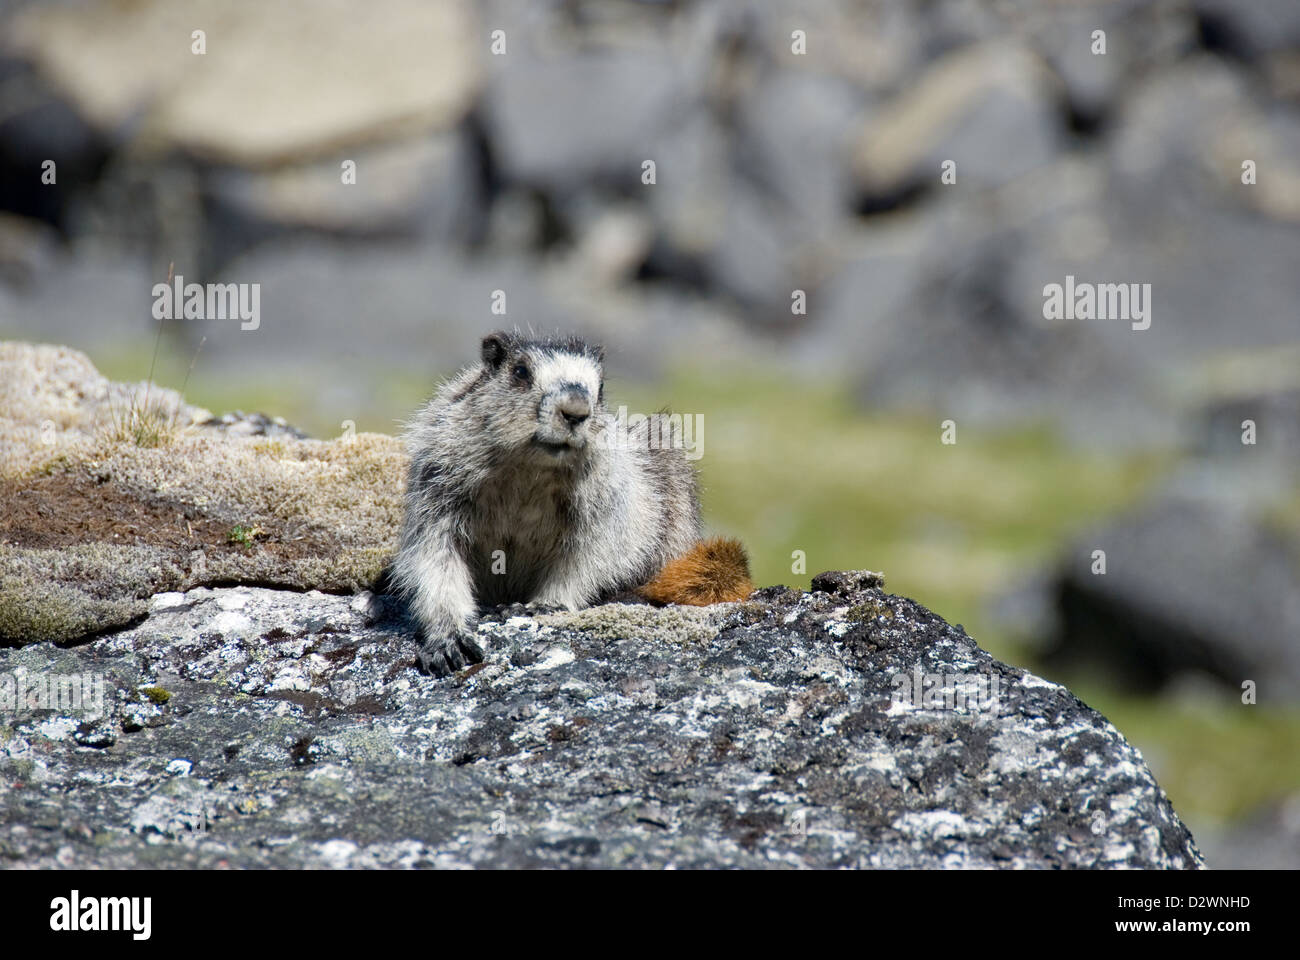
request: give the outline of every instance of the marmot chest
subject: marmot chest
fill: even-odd
[[[505,471],[489,479],[478,492],[471,522],[471,551],[470,560],[480,601],[490,603],[525,602],[533,598],[546,579],[546,574],[562,561],[564,551],[570,547],[574,524],[572,478],[564,471],[537,470],[521,467]]]

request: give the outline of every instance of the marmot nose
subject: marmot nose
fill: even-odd
[[[556,404],[556,408],[570,428],[576,427],[588,419],[591,413],[591,407],[588,399],[581,394],[569,393],[562,397]]]

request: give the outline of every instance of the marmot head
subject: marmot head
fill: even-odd
[[[515,453],[531,451],[540,463],[562,464],[574,462],[584,454],[595,436],[604,429],[603,350],[577,337],[538,339],[525,339],[516,334],[497,332],[483,338],[481,383],[473,392],[475,411],[480,414],[485,432],[497,446]]]

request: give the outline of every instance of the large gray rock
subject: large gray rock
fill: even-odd
[[[1165,245],[1172,246],[1174,225],[1185,231],[1187,218],[1203,218],[1219,209],[1251,209],[1271,218],[1293,223],[1300,218],[1299,162],[1295,151],[1300,135],[1294,112],[1263,101],[1249,76],[1208,55],[1199,55],[1135,81],[1117,110],[1114,129],[1106,144],[1110,190],[1137,222],[1150,221],[1150,226],[1136,233],[1147,238],[1166,230]],[[1242,163],[1249,159],[1256,164],[1256,184],[1242,184]],[[1255,253],[1263,244],[1250,246]]]
[[[481,202],[475,156],[469,132],[463,126],[454,131],[342,151],[323,160],[260,170],[236,167],[218,167],[206,174],[202,190],[208,204],[206,228],[220,235],[204,239],[209,264],[222,264],[260,239],[293,230],[345,235],[372,239],[429,235],[449,244],[480,230]],[[355,164],[355,181],[344,185],[341,175],[345,160]]]
[[[1295,231],[1284,203],[1271,201],[1269,217],[1255,210],[1256,195],[1228,168],[1217,183],[1207,177],[1204,157],[1171,141],[1150,141],[1144,149],[1141,125],[1125,125],[1112,157],[1093,152],[1058,161],[1001,190],[995,207],[985,194],[955,186],[899,221],[872,227],[840,246],[831,277],[810,295],[809,327],[801,351],[816,356],[833,351],[827,369],[860,371],[862,398],[886,409],[922,409],[989,423],[1054,422],[1073,440],[1109,448],[1174,448],[1189,438],[1190,418],[1218,389],[1228,351],[1254,366],[1296,350],[1296,273],[1288,267]],[[1134,331],[1131,318],[1053,320],[1044,316],[1045,286],[1066,283],[1068,276],[1082,283],[1149,284],[1149,329]],[[1164,176],[1187,184],[1179,199],[1157,182]],[[1167,158],[1169,164],[1146,168],[1151,156]],[[1225,82],[1223,104],[1238,103]],[[1196,122],[1211,125],[1207,106]]]
[[[1114,335],[1099,321],[1053,321],[1043,317],[1043,285],[1063,281],[1072,268],[1092,280],[1095,276],[1069,264],[1089,243],[1080,213],[1101,202],[1102,178],[1092,164],[1063,161],[1036,173],[1003,194],[1002,213],[991,218],[985,194],[958,189],[899,218],[844,235],[834,257],[826,260],[831,275],[809,294],[809,328],[794,351],[805,367],[855,378],[861,400],[873,407],[949,417],[983,425],[1055,423],[1069,439],[1087,446],[1126,449],[1151,445],[1164,448],[1177,442],[1176,409],[1148,375],[1147,367],[1131,355],[1144,334]]]
[[[1083,133],[1103,132],[1112,110],[1122,102],[1140,77],[1173,65],[1196,43],[1197,20],[1189,6],[1180,0],[1097,0],[1061,7],[1030,4],[1027,10],[1016,11],[1017,25],[1024,23],[1034,45],[1064,82],[1073,125]],[[1095,30],[1105,31],[1105,53],[1093,53]]]
[[[689,81],[698,71],[677,57],[667,43],[657,42],[621,49],[612,44],[584,46],[560,26],[549,29],[536,22],[537,11],[529,10],[525,16],[497,11],[487,18],[490,29],[505,31],[506,55],[488,57],[489,75],[483,102],[484,119],[500,173],[506,179],[561,193],[575,191],[596,181],[630,190],[640,182],[642,161],[656,158],[655,146],[664,133],[680,122],[691,96]]]
[[[463,116],[477,90],[479,37],[469,5],[459,2],[428,4],[407,0],[375,0],[364,17],[330,15],[301,0],[269,5],[247,0],[199,0],[183,7],[147,0],[126,7],[94,0],[76,5],[35,4],[6,19],[5,38],[8,50],[34,63],[95,129],[114,135],[137,132],[145,153],[165,153],[172,148],[218,160],[253,165],[272,165],[382,138],[448,128]],[[193,31],[204,31],[205,50],[194,49]]]
[[[1300,449],[1300,386],[1273,390],[1261,389],[1243,389],[1217,398],[1202,411],[1198,440],[1200,449],[1205,453],[1242,460],[1259,460],[1276,467],[1289,481],[1293,479],[1295,452]],[[1254,444],[1243,444],[1244,425],[1248,420],[1254,424]]]
[[[903,93],[872,116],[860,133],[853,165],[867,197],[889,198],[921,185],[938,187],[942,162],[955,161],[958,181],[988,188],[1003,185],[1050,161],[1063,147],[1060,112],[1056,101],[1058,80],[1034,53],[1014,44],[990,43],[959,49],[938,60]]]
[[[69,208],[75,196],[96,178],[105,161],[110,145],[87,124],[30,65],[5,56],[0,43],[0,209],[40,220],[67,232]],[[43,182],[46,162],[53,162],[58,175],[53,183]]]
[[[813,593],[770,587],[742,603],[702,609],[607,605],[572,614],[505,609],[485,617],[477,632],[487,661],[440,682],[414,672],[411,632],[387,599],[225,587],[158,595],[142,624],[73,649],[40,644],[0,651],[0,696],[14,696],[18,678],[103,677],[105,710],[99,718],[66,709],[6,711],[0,733],[0,860],[17,867],[233,866],[238,867],[550,866],[641,867],[1200,867],[1197,848],[1138,753],[1105,719],[1061,687],[994,660],[962,632],[907,599],[886,594],[873,573],[815,577]],[[936,687],[912,705],[899,694],[915,671],[940,676]],[[955,692],[982,678],[985,695],[959,699]]]
[[[1300,7],[1288,0],[1254,0],[1244,3],[1233,0],[1195,0],[1194,6],[1200,22],[1203,37],[1209,45],[1247,59],[1282,50],[1294,52],[1300,45]]]
[[[1051,658],[1058,662],[1103,664],[1111,677],[1141,688],[1161,685],[1183,674],[1206,674],[1239,691],[1244,680],[1255,681],[1259,702],[1276,704],[1300,698],[1300,591],[1295,573],[1300,569],[1300,551],[1294,542],[1242,508],[1236,478],[1229,474],[1219,481],[1224,488],[1218,501],[1171,495],[1117,518],[1082,536],[1073,548],[1056,585],[1061,630]],[[1105,574],[1093,573],[1095,550],[1105,550]]]

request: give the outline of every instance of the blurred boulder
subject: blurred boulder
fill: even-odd
[[[0,315],[9,330],[32,331],[49,338],[77,343],[82,350],[91,345],[113,344],[151,333],[158,325],[150,316],[152,285],[166,278],[166,264],[160,274],[152,274],[146,258],[121,254],[111,257],[73,256],[53,243],[40,243],[40,229],[32,229],[35,222],[18,218],[17,223],[0,225],[0,244],[17,259],[6,270],[6,278],[19,281],[13,284],[0,283]],[[146,356],[140,375],[148,373]],[[87,323],[87,317],[95,317],[95,323]],[[10,238],[9,229],[18,231]]]
[[[206,171],[202,187],[208,235],[205,239],[206,263],[218,267],[256,242],[296,230],[379,239],[427,235],[450,245],[482,234],[485,212],[476,155],[468,131],[458,130],[366,146],[317,161],[259,169],[222,165]],[[343,180],[344,164],[349,164],[350,183]]]
[[[1086,328],[1169,398],[1198,401],[1200,365],[1224,351],[1262,351],[1296,344],[1300,337],[1294,306],[1300,296],[1300,275],[1294,270],[1295,227],[1272,219],[1205,201],[1178,214],[1167,207],[1190,203],[1193,192],[1182,202],[1153,188],[1142,195],[1103,188],[1091,205],[1084,196],[1062,207],[1058,221],[1037,220],[1027,231],[1015,257],[1008,257],[1007,299],[1025,315],[1043,314],[1045,285],[1064,283],[1068,275],[1080,283],[1149,284],[1148,329],[1134,330],[1130,316],[1062,321]]]
[[[0,212],[0,305],[6,300],[3,292],[6,287],[22,290],[29,289],[38,276],[48,275],[56,259],[57,235],[54,229],[41,221],[17,215]]]
[[[1194,8],[1199,21],[1203,41],[1206,45],[1249,61],[1266,54],[1300,48],[1300,6],[1290,0],[1194,0]]]
[[[454,0],[432,4],[409,0],[372,0],[362,15],[349,3],[320,4],[297,0],[268,4],[252,0],[200,0],[180,6],[160,0],[141,0],[126,6],[107,0],[70,5],[35,5],[19,11],[6,25],[10,50],[29,60],[67,95],[75,109],[99,132],[132,131],[142,146],[160,153],[174,147],[208,159],[257,166],[331,153],[346,145],[453,126],[467,110],[479,83],[479,49],[486,41],[476,30],[468,4]],[[192,52],[193,31],[203,30],[206,52]]]
[[[595,44],[579,46],[576,39],[544,28],[505,24],[507,55],[489,57],[489,75],[484,93],[483,114],[498,175],[506,180],[543,188],[561,194],[570,194],[597,184],[632,191],[641,187],[642,162],[660,159],[656,148],[667,131],[683,120],[693,95],[690,76],[666,42],[654,41],[621,48]],[[662,170],[659,175],[666,180],[672,171]]]
[[[1140,211],[1153,223],[1175,223],[1184,218],[1202,218],[1211,208],[1250,209],[1293,224],[1300,221],[1300,120],[1293,112],[1261,104],[1247,77],[1224,62],[1202,55],[1145,78],[1126,96],[1117,115],[1115,129],[1107,143],[1108,165],[1116,198]],[[1243,183],[1243,162],[1254,161],[1256,184]]]
[[[1127,321],[1062,320],[1045,318],[1043,288],[1077,270],[1085,280],[1099,279],[1075,264],[1094,257],[1110,240],[1095,227],[1095,208],[1103,202],[1104,172],[1095,160],[1059,160],[998,191],[997,197],[958,188],[892,217],[876,217],[854,234],[843,234],[831,274],[810,297],[809,326],[797,351],[805,365],[852,376],[863,403],[880,409],[937,414],[983,425],[1028,425],[1051,422],[1080,445],[1121,449],[1178,444],[1177,409],[1147,370],[1129,357],[1132,346],[1105,326],[1131,327]]]
[[[1022,13],[1034,45],[1064,82],[1070,110],[1071,126],[1080,133],[1097,133],[1140,77],[1173,64],[1197,43],[1197,20],[1188,6],[1180,0],[1165,3],[1158,0],[1094,0],[1062,7],[1049,7],[1033,4]],[[1105,53],[1094,53],[1094,31],[1105,31]]]
[[[854,132],[865,108],[862,95],[841,79],[807,70],[785,69],[770,71],[742,101],[739,111],[735,157],[738,173],[780,202],[779,219],[791,219],[805,229],[819,234],[830,230],[851,211],[853,183],[849,162]]]
[[[938,268],[915,297],[911,308],[891,321],[888,334],[867,358],[859,395],[868,406],[915,411],[934,411],[964,422],[991,425],[1030,425],[1051,419],[1079,444],[1129,448],[1172,439],[1169,414],[1122,353],[1115,352],[1088,323],[1053,323],[1017,304],[1011,296],[1009,253],[1025,246],[1021,237],[1008,243],[1000,252],[985,246],[969,258]]]
[[[1265,459],[1294,469],[1296,455],[1300,448],[1300,388],[1250,392],[1221,398],[1207,405],[1202,415],[1201,445],[1204,452],[1221,455],[1243,455]],[[1250,444],[1243,443],[1246,421],[1251,421]]]
[[[1043,61],[1024,46],[996,41],[959,49],[941,58],[866,123],[857,142],[854,167],[867,204],[884,204],[923,183],[939,188],[942,162],[950,160],[956,163],[957,183],[988,187],[1002,185],[1051,160],[1063,147],[1060,83]]]
[[[98,177],[110,149],[109,141],[85,121],[30,65],[0,54],[0,210],[44,222],[67,236],[69,229],[69,208],[79,193],[89,188]],[[49,170],[53,182],[43,179],[49,162],[54,165]]]
[[[1280,530],[1256,519],[1244,510],[1168,496],[1130,512],[1076,539],[1058,578],[1057,595],[1060,634],[1048,661],[1064,665],[1088,664],[1104,671],[1114,682],[1140,689],[1154,689],[1185,672],[1200,672],[1217,678],[1236,692],[1245,681],[1254,681],[1261,704],[1300,700],[1300,546]],[[1105,551],[1105,574],[1093,573],[1096,550]]]

